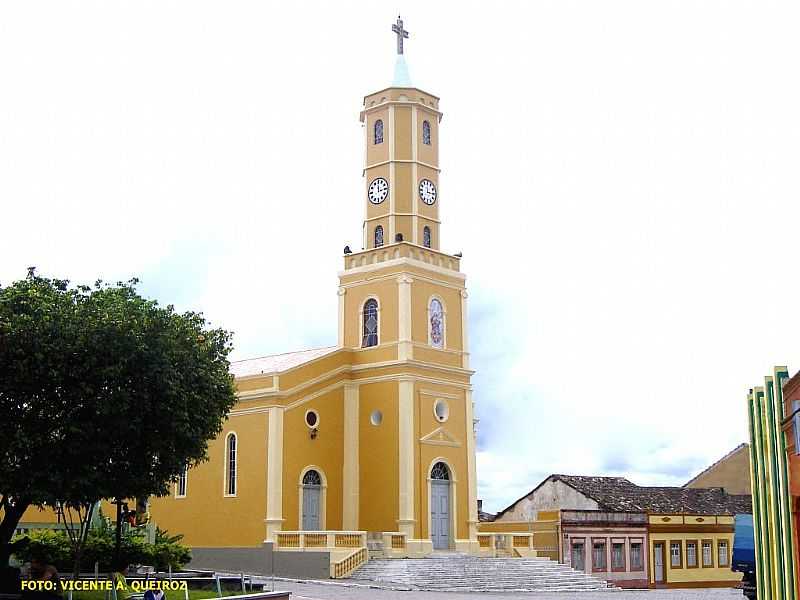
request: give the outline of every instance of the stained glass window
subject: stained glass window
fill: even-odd
[[[312,469],[305,473],[303,480],[303,485],[314,485],[318,486],[322,484],[320,474],[315,470]]]
[[[438,299],[435,298],[430,301],[430,342],[433,347],[438,348],[443,348],[444,338],[444,318],[442,304]]]
[[[379,144],[383,143],[383,121],[379,119],[375,121],[374,126],[374,144]]]
[[[428,248],[432,247],[431,246],[431,231],[429,227],[425,226],[423,230],[423,245]]]
[[[437,462],[433,467],[431,471],[431,479],[436,480],[448,480],[450,479],[448,466],[442,462]]]
[[[426,119],[423,123],[423,128],[422,132],[423,142],[426,145],[431,145],[431,129],[430,124]]]
[[[363,330],[362,347],[370,347],[378,345],[378,301],[371,297],[364,305],[363,314]]]
[[[228,495],[236,495],[236,470],[237,448],[237,440],[235,434],[231,433],[228,437],[227,449],[228,451],[228,467],[227,490]]]
[[[375,228],[374,237],[374,247],[379,247],[383,246],[384,242],[383,232],[383,228],[380,224]]]

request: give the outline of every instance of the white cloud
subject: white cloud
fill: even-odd
[[[776,362],[798,368],[794,229],[800,215],[797,178],[800,86],[793,74],[800,44],[793,28],[800,10],[795,4],[619,2],[406,3],[403,15],[412,36],[407,46],[412,81],[442,98],[442,234],[445,250],[462,251],[471,294],[472,352],[481,432],[479,461],[481,492],[491,510],[502,508],[551,472],[626,474],[638,483],[678,483],[746,438],[743,395]],[[44,273],[85,281],[141,276],[144,290],[183,308],[201,309],[216,323],[236,331],[237,358],[336,342],[336,277],[343,245],[359,247],[362,210],[360,98],[387,84],[393,67],[392,12],[377,3],[101,3],[6,3],[0,9],[0,234],[0,281],[9,282],[37,264]]]

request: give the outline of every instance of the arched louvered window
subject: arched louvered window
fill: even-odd
[[[363,326],[362,347],[368,347],[377,346],[378,342],[378,303],[376,299],[370,298],[365,303],[363,309]]]
[[[379,144],[383,143],[383,121],[379,119],[374,122],[374,144]]]
[[[431,231],[429,227],[425,226],[423,229],[423,243],[424,247],[430,248],[431,246]]]
[[[226,465],[226,494],[231,496],[236,495],[237,491],[237,437],[235,433],[231,433],[227,436],[226,443],[226,452],[227,456]]]
[[[302,481],[303,485],[314,485],[318,486],[322,484],[321,476],[317,471],[312,469],[305,473]]]
[[[430,476],[432,480],[450,480],[450,475],[449,470],[446,464],[442,462],[436,462],[432,468]]]
[[[429,121],[425,120],[422,126],[422,133],[423,143],[426,145],[431,145],[431,129]]]
[[[384,242],[384,233],[383,228],[380,224],[375,228],[374,237],[374,247],[379,247],[383,246]]]
[[[430,344],[436,348],[443,348],[444,344],[444,313],[442,304],[440,300],[433,298],[430,302],[429,308],[430,332]]]

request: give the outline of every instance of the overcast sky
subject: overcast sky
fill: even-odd
[[[405,46],[413,84],[441,97],[442,250],[463,253],[471,304],[470,325],[479,433],[479,493],[491,511],[503,508],[551,473],[624,475],[641,484],[680,484],[746,439],[745,394],[777,363],[800,369],[797,266],[800,213],[800,77],[800,5],[795,2],[689,1],[407,2],[57,2],[0,3],[0,281],[7,285],[35,264],[42,274],[86,282],[140,277],[143,292],[182,309],[202,310],[213,323],[235,331],[236,358],[336,344],[337,276],[344,244],[359,248],[363,206],[361,100],[391,82],[395,43],[390,27],[400,9],[411,36]]]

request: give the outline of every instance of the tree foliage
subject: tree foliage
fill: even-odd
[[[47,504],[80,507],[104,498],[131,498],[165,493],[187,464],[196,464],[206,459],[207,443],[221,431],[222,422],[236,401],[229,369],[230,333],[210,328],[200,313],[177,314],[172,306],[162,307],[136,293],[137,280],[114,285],[70,286],[68,281],[38,277],[31,268],[28,277],[0,290],[0,439],[0,566],[7,564],[11,534],[27,506]]]

